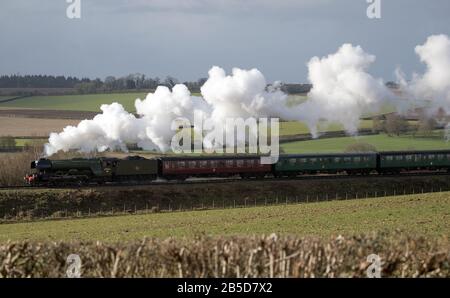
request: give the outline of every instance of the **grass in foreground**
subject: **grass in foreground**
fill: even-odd
[[[426,138],[414,137],[410,135],[406,135],[395,137],[390,137],[384,134],[375,135],[351,137],[330,138],[307,141],[290,142],[280,145],[284,153],[316,153],[339,152],[344,152],[349,145],[360,142],[371,144],[379,151],[418,150],[429,150],[450,149],[450,142],[446,142],[444,139],[432,138]]]
[[[312,235],[322,237],[340,234],[344,235],[369,232],[403,230],[411,234],[430,236],[450,235],[450,192],[367,199],[313,203],[296,205],[259,207],[251,208],[137,215],[69,220],[47,221],[0,225],[0,241],[15,240],[87,241],[87,240],[111,242],[140,239],[145,236],[162,238],[171,237],[192,237],[202,234],[217,236],[234,235],[251,235],[277,233],[282,235],[290,234],[298,236]]]

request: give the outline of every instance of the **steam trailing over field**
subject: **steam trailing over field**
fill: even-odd
[[[367,71],[369,67],[375,60],[375,56],[368,54],[359,46],[353,46],[350,44],[343,44],[336,53],[323,58],[314,57],[308,62],[309,79],[313,86],[308,96],[308,100],[302,107],[302,111],[313,135],[316,134],[316,125],[320,119],[325,119],[329,121],[341,123],[348,132],[352,134],[356,133],[362,113],[367,112],[378,112],[383,102],[393,98],[394,96],[385,85],[382,80],[373,78]]]
[[[406,95],[413,100],[418,100],[425,99],[430,101],[431,112],[435,112],[440,108],[444,109],[447,114],[450,113],[450,40],[448,36],[444,35],[434,35],[429,37],[425,43],[416,47],[415,52],[426,66],[426,71],[422,75],[414,73],[410,82],[407,82],[403,73],[398,70],[398,79]]]
[[[257,69],[245,70],[235,68],[228,77],[224,70],[218,67],[213,67],[209,72],[209,78],[201,89],[202,97],[192,96],[190,92],[185,85],[179,84],[170,89],[164,86],[159,86],[154,93],[149,93],[144,100],[137,99],[135,103],[136,111],[139,117],[125,111],[122,105],[116,103],[101,106],[102,114],[97,115],[91,120],[83,120],[77,127],[69,126],[60,133],[52,133],[45,147],[45,155],[51,155],[61,150],[66,151],[73,149],[87,152],[95,150],[104,151],[109,148],[126,150],[126,143],[134,143],[146,150],[156,149],[164,152],[168,150],[170,142],[175,132],[172,123],[178,119],[185,118],[192,122],[195,114],[205,119],[209,119],[215,124],[223,124],[226,118],[233,117],[255,117],[266,116],[281,117],[288,109],[285,105],[287,95],[276,89],[266,90],[267,83],[263,75]],[[220,142],[211,146],[223,146]]]
[[[303,121],[307,124],[313,136],[317,136],[317,127],[323,120],[342,124],[348,134],[356,134],[361,115],[365,113],[377,113],[384,103],[388,102],[400,112],[404,112],[419,100],[429,100],[432,110],[443,108],[446,113],[450,113],[450,39],[445,35],[435,35],[429,37],[425,44],[417,46],[415,50],[421,61],[428,67],[423,75],[413,74],[412,79],[408,82],[400,70],[396,71],[403,96],[394,95],[380,78],[375,78],[367,72],[375,60],[375,56],[366,52],[359,46],[344,44],[334,53],[322,58],[314,57],[307,63],[309,80],[313,86],[306,101],[293,106],[288,106],[288,96],[279,89],[277,82],[268,87],[266,79],[258,69],[243,70],[235,67],[229,76],[222,68],[215,66],[209,70],[209,78],[201,88],[201,97],[193,96],[185,85],[179,84],[170,89],[164,86],[159,86],[154,93],[149,93],[145,99],[136,99],[135,106],[138,117],[124,110],[123,106],[117,103],[101,106],[102,113],[89,120],[84,120],[77,126],[68,126],[62,132],[50,134],[49,143],[45,145],[45,154],[49,156],[59,151],[79,150],[86,152],[97,150],[120,149],[126,151],[126,143],[137,143],[139,147],[148,150],[155,149],[164,152],[170,149],[170,141],[176,132],[172,124],[178,119],[183,118],[193,123],[194,115],[200,115],[202,119],[208,119],[214,124],[223,125],[226,118],[273,117],[289,120]],[[204,141],[204,147],[223,146],[221,142],[213,144]],[[204,134],[198,127],[194,127],[195,134]]]

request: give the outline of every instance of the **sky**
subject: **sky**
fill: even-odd
[[[321,57],[335,52],[344,43],[359,45],[367,52],[376,56],[376,60],[369,71],[373,76],[382,78],[387,81],[395,79],[394,70],[400,66],[404,73],[422,72],[424,67],[414,51],[415,46],[424,43],[430,34],[450,34],[450,0],[381,0],[381,19],[368,19],[366,12],[368,5],[367,0],[176,0],[81,0],[81,19],[68,19],[66,9],[70,4],[63,0],[0,0],[0,74],[35,74],[68,75],[103,79],[108,75],[122,76],[132,73],[140,73],[153,77],[157,76],[161,78],[170,75],[184,81],[207,77],[208,70],[216,64],[230,72],[233,67],[246,68],[258,68],[269,82],[278,80],[291,83],[308,82],[307,63],[313,56]]]

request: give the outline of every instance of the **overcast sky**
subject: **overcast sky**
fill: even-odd
[[[429,35],[442,33],[450,35],[450,0],[382,0],[381,20],[367,19],[366,12],[368,4],[363,0],[193,0],[81,0],[81,19],[70,19],[66,17],[67,0],[0,0],[0,74],[38,74],[71,75],[103,78],[108,75],[122,76],[131,73],[141,73],[151,76],[163,77],[171,75],[181,80],[195,80],[200,77],[206,77],[210,66],[217,65],[230,71],[232,67],[249,68],[255,67],[262,71],[268,81],[307,82],[307,61],[314,56],[322,56],[335,52],[344,42],[362,46],[365,51],[375,55],[377,59],[369,72],[375,76],[390,80],[394,78],[394,70],[399,65],[406,74],[422,71],[423,67],[414,52],[414,47],[424,42]]]

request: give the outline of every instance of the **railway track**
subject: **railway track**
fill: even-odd
[[[450,176],[450,172],[407,172],[409,173],[397,174],[385,174],[381,175],[377,174],[361,175],[348,175],[344,174],[338,175],[307,175],[292,177],[278,177],[256,178],[251,178],[247,179],[241,178],[216,178],[212,179],[192,178],[189,180],[174,180],[164,181],[158,180],[148,183],[108,183],[100,185],[96,184],[77,186],[29,186],[25,185],[9,186],[0,186],[0,190],[31,189],[88,189],[97,188],[120,187],[136,187],[145,186],[168,185],[178,185],[201,184],[219,184],[236,182],[240,182],[281,181],[319,180],[329,180],[362,179],[389,178],[414,177]]]

